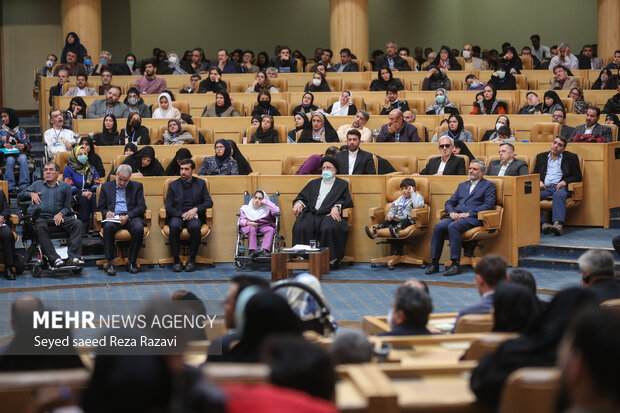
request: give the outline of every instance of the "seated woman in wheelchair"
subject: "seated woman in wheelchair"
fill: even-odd
[[[94,166],[90,165],[88,158],[88,152],[84,146],[76,146],[71,152],[67,164],[63,172],[63,181],[71,185],[74,198],[79,206],[78,216],[83,226],[83,233],[87,233],[92,215],[96,209],[96,192],[100,182],[100,178],[98,173]]]
[[[424,204],[424,197],[415,191],[416,185],[414,178],[405,178],[401,181],[400,186],[403,195],[392,203],[390,211],[387,216],[385,221],[377,225],[370,228],[366,225],[365,230],[369,238],[374,239],[377,237],[377,230],[388,227],[393,238],[398,238],[398,231],[403,229],[413,224],[411,212],[414,209],[421,208]]]
[[[257,190],[248,204],[244,205],[240,208],[239,226],[241,231],[248,236],[248,247],[251,258],[260,257],[269,257],[271,253],[271,247],[276,230],[275,217],[280,211],[279,207],[272,203],[266,193],[261,190]],[[258,243],[257,238],[260,233],[263,237],[260,250],[258,250]]]

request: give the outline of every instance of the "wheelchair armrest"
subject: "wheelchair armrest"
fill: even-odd
[[[161,208],[160,208],[158,216],[159,218],[159,224],[160,228],[162,228],[164,227],[166,223],[166,219],[167,215],[166,211],[164,207],[163,207]]]
[[[370,208],[369,211],[369,215],[371,219],[372,225],[376,225],[384,221],[385,219],[385,213],[384,208],[376,207],[374,208]]]
[[[446,210],[444,209],[440,209],[442,210],[438,210],[436,213],[437,218],[441,220],[447,216]]]
[[[93,222],[94,220],[93,226],[94,224],[94,229],[98,232],[100,232],[102,228],[101,223],[101,222],[103,219],[103,217],[102,212],[98,211],[96,211],[95,213],[94,211]]]
[[[574,182],[568,184],[568,191],[572,193],[570,197],[574,200],[582,200],[583,198],[583,182]]]
[[[423,208],[412,209],[411,214],[414,221],[414,225],[419,228],[422,227],[427,227],[429,223],[430,213],[430,207],[426,205]]]
[[[147,209],[144,214],[144,219],[146,223],[147,228],[149,228],[149,230],[151,226],[152,214],[151,210],[149,210]]]
[[[482,221],[485,229],[487,230],[492,229],[499,229],[501,225],[501,217],[502,215],[501,210],[490,210],[482,211],[478,212],[478,219]]]

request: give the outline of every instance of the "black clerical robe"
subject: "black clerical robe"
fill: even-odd
[[[337,221],[328,215],[334,205],[340,205],[341,210],[353,207],[353,202],[349,192],[348,183],[340,178],[336,178],[331,189],[328,193],[318,210],[315,207],[319,194],[322,178],[318,178],[311,181],[305,186],[293,202],[301,201],[305,206],[302,212],[297,218],[293,227],[293,244],[309,244],[309,240],[318,240],[321,247],[330,247],[330,261],[335,260],[340,261],[344,256],[348,232],[348,226],[345,220]]]

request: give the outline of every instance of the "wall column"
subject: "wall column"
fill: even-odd
[[[369,57],[369,33],[368,10],[368,0],[330,0],[330,47],[334,53],[333,62],[340,62],[339,51],[343,48],[348,48],[360,59],[367,61]]]
[[[598,0],[598,40],[597,45],[598,56],[602,58],[613,56],[615,50],[620,49],[620,0]]]
[[[101,0],[61,0],[62,31],[63,33],[63,47],[65,35],[69,32],[74,32],[78,34],[80,41],[87,49],[94,63],[98,63],[99,59],[99,54],[102,47],[101,12]]]

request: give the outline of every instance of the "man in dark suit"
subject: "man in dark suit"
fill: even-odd
[[[432,302],[430,296],[422,289],[407,285],[404,285],[397,288],[388,322],[391,327],[391,331],[378,334],[382,336],[419,335],[424,335],[431,334],[426,327],[428,321],[429,315],[432,311]]]
[[[478,212],[495,209],[496,200],[496,191],[495,184],[483,178],[486,168],[484,162],[477,160],[472,160],[469,166],[469,180],[458,185],[457,190],[445,204],[447,216],[434,226],[431,244],[431,253],[432,263],[427,266],[426,274],[433,274],[439,272],[439,263],[445,238],[449,237],[451,267],[444,272],[445,276],[457,275],[461,272],[460,263],[462,236],[464,232],[474,227],[484,225],[478,218]]]
[[[420,173],[420,175],[466,175],[466,169],[464,159],[453,154],[454,143],[452,138],[445,136],[440,138],[438,144],[441,157],[430,158],[424,168]]]
[[[359,72],[359,67],[357,63],[352,61],[352,57],[351,50],[347,48],[343,48],[340,52],[341,62],[334,65],[333,67],[333,71],[338,72]]]
[[[573,136],[574,132],[574,128],[566,125],[566,112],[562,109],[555,109],[552,115],[552,121],[561,125],[561,130],[560,135],[568,140]]]
[[[371,153],[359,149],[361,141],[361,134],[358,130],[350,129],[347,133],[347,141],[348,149],[336,154],[336,159],[338,162],[343,174],[353,175],[364,174],[376,174],[373,157]]]
[[[551,151],[537,154],[534,172],[540,174],[540,199],[542,200],[551,198],[553,203],[552,210],[552,224],[547,223],[541,210],[541,231],[546,234],[552,232],[558,236],[563,235],[563,225],[565,221],[566,211],[566,200],[568,197],[567,185],[573,182],[581,182],[582,176],[578,157],[576,154],[566,151],[567,140],[560,136],[556,136],[551,146]]]
[[[511,176],[528,175],[528,165],[524,160],[515,159],[514,154],[514,147],[511,143],[505,142],[500,144],[499,151],[499,155],[500,159],[490,162],[487,172],[487,176]]]
[[[582,280],[582,287],[587,288],[595,294],[599,303],[609,300],[620,298],[620,280],[615,277],[615,265],[613,256],[609,251],[599,250],[589,250],[580,256],[578,262]]]
[[[587,109],[586,116],[586,124],[576,126],[573,132],[573,134],[569,140],[572,141],[580,135],[584,135],[601,136],[606,139],[607,142],[611,142],[612,137],[611,134],[611,129],[606,126],[598,124],[601,112],[600,108],[595,106],[591,106]]]
[[[6,197],[3,191],[0,191],[0,242],[3,252],[5,271],[5,278],[8,280],[15,280],[14,258],[15,250],[15,239],[9,225],[10,214],[9,207]]]
[[[468,314],[488,314],[493,309],[495,289],[500,282],[507,281],[507,264],[501,255],[487,255],[479,261],[475,268],[475,277],[476,287],[481,297],[480,301],[464,308],[459,311],[456,321],[461,317]]]
[[[105,219],[116,220],[103,223],[104,252],[108,263],[107,274],[111,276],[117,275],[114,268],[115,248],[115,234],[121,229],[126,229],[131,235],[131,240],[127,265],[128,272],[135,275],[138,271],[136,264],[139,249],[143,240],[145,222],[143,218],[146,208],[142,183],[129,180],[132,172],[130,165],[120,165],[116,172],[116,180],[103,184],[100,191],[98,209]]]
[[[382,126],[379,134],[375,142],[421,142],[421,139],[419,138],[417,128],[413,125],[404,121],[403,114],[399,109],[393,109],[388,116],[388,123]]]
[[[201,227],[206,221],[206,210],[212,207],[213,203],[208,191],[204,180],[192,176],[195,166],[194,160],[188,158],[180,161],[180,178],[169,184],[165,204],[167,222],[170,229],[169,237],[174,263],[172,267],[174,272],[180,272],[183,268],[179,258],[180,234],[185,227],[190,235],[190,253],[189,258],[184,271],[191,272],[195,270],[195,259],[201,242]]]
[[[287,46],[281,46],[278,56],[273,57],[271,61],[271,66],[276,68],[281,73],[292,73],[297,72],[297,63],[296,59],[292,58],[290,48]]]
[[[398,47],[396,43],[389,41],[386,46],[386,52],[381,58],[377,60],[373,69],[374,71],[379,71],[381,67],[389,67],[393,72],[398,71],[410,71],[412,70],[407,61],[398,55]]]

